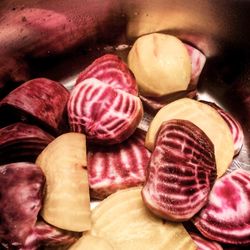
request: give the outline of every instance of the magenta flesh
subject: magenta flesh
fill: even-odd
[[[18,162],[0,166],[0,238],[0,242],[3,243],[11,248],[15,246],[19,248],[24,245],[27,237],[31,233],[36,222],[38,213],[42,205],[43,188],[45,183],[45,178],[41,169],[37,166],[35,164],[23,162]]]
[[[209,196],[208,202],[204,208],[193,219],[194,224],[201,233],[206,237],[212,240],[228,244],[242,245],[246,245],[250,244],[250,176],[250,172],[240,169],[233,172],[222,177],[216,181]]]
[[[2,127],[16,122],[23,121],[40,126],[44,129],[49,131],[54,134],[60,133],[63,129],[67,127],[67,120],[65,116],[65,110],[69,95],[68,90],[59,83],[45,78],[38,78],[29,81],[21,85],[8,94],[0,103],[0,113],[1,117],[5,117],[5,119],[1,120],[0,124]]]
[[[216,177],[216,165],[213,144],[203,131],[191,122],[184,120],[170,120],[162,124],[157,137],[155,149],[152,154],[149,166],[149,172],[148,177],[142,191],[142,196],[145,204],[155,214],[163,218],[174,221],[185,221],[189,219],[201,209],[207,201],[209,193]]]
[[[102,199],[115,192],[118,190],[130,187],[141,185],[145,182],[146,174],[150,156],[150,152],[144,147],[145,136],[145,132],[141,130],[137,129],[131,137],[122,143],[117,145],[102,147],[95,145],[88,146],[88,174],[91,193],[92,198]]]
[[[116,55],[111,54],[107,54],[103,56],[98,58],[89,66],[82,72],[80,74],[76,81],[76,85],[77,84],[88,78],[95,78],[111,86],[115,89],[119,89],[120,90],[125,91],[133,95],[138,95],[138,90],[135,78],[133,74],[125,63]]]
[[[217,111],[221,116],[227,124],[230,130],[233,137],[234,147],[234,155],[237,155],[240,151],[242,147],[244,139],[243,129],[242,128],[240,124],[233,116],[217,105],[215,103],[201,100],[201,102],[205,103],[217,110]]]
[[[109,85],[102,82],[94,78],[90,78],[85,80],[74,87],[73,91],[71,93],[68,104],[68,113],[70,126],[72,131],[85,133],[88,139],[98,143],[111,144],[120,143],[132,135],[142,118],[143,112],[142,106],[139,97],[130,94],[113,88]]]

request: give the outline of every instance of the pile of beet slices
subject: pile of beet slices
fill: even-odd
[[[45,147],[57,136],[70,131],[84,133],[87,138],[87,157],[90,193],[92,199],[103,199],[118,190],[134,186],[142,185],[142,199],[149,210],[163,219],[177,222],[192,223],[186,227],[199,249],[223,249],[219,244],[231,250],[236,246],[244,247],[250,244],[250,173],[244,170],[237,170],[218,179],[216,173],[216,165],[213,144],[204,132],[192,123],[185,120],[171,120],[163,123],[158,132],[154,150],[150,153],[144,146],[146,132],[138,128],[143,116],[143,105],[139,96],[135,77],[124,62],[117,55],[107,54],[97,59],[79,75],[71,92],[57,82],[43,78],[33,79],[19,86],[0,101],[0,242],[6,249],[37,249],[41,246],[70,245],[80,236],[76,233],[61,230],[45,223],[39,216],[45,184],[45,178],[39,167],[34,164],[36,158]],[[235,155],[240,149],[238,133],[233,132],[242,128],[231,116],[229,122],[227,113],[218,107],[214,106],[228,122],[235,140]],[[153,104],[154,109],[163,105],[146,99],[146,105]],[[189,45],[189,52],[192,56],[192,49]],[[193,80],[198,77],[196,70]]]

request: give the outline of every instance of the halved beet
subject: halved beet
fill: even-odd
[[[216,167],[214,149],[212,142],[203,131],[191,122],[184,120],[170,120],[163,123],[159,131],[155,147],[151,157],[146,184],[142,191],[142,197],[147,207],[154,213],[166,219],[174,221],[185,221],[189,219],[201,209],[207,201],[208,195],[216,177]]]
[[[0,241],[6,245],[11,249],[14,247],[21,248],[24,244],[28,236],[32,231],[37,219],[37,215],[41,207],[42,203],[43,188],[45,183],[45,178],[41,169],[37,166],[35,164],[23,162],[18,162],[0,166],[0,237]]]
[[[34,125],[25,124],[25,123],[18,122],[10,125],[1,129],[0,130],[0,164],[6,164],[12,162],[25,161],[29,161],[34,162],[39,153],[55,138],[38,127]]]
[[[196,233],[192,232],[193,233],[189,233],[191,237],[197,246],[198,247],[197,250],[223,250],[223,249],[217,242],[206,239],[202,236]]]
[[[239,245],[250,245],[250,172],[242,169],[238,169],[222,177],[216,181],[210,193],[208,202],[204,208],[193,219],[194,224],[201,233],[206,237],[212,240],[218,241],[223,243]]]
[[[137,129],[131,137],[122,143],[117,145],[102,147],[95,145],[90,145],[88,148],[88,175],[91,194],[92,198],[102,199],[118,190],[134,186],[141,185],[145,182],[146,175],[146,171],[151,153],[144,147],[145,136],[145,132],[141,130]]]
[[[111,86],[94,78],[90,78],[83,81],[77,85],[76,85],[71,93],[68,104],[68,113],[71,130],[75,132],[81,132],[85,134],[89,140],[100,143],[111,144],[120,143],[132,135],[142,118],[143,114],[143,110],[141,102],[138,97],[117,89],[112,88]]]
[[[216,104],[212,102],[201,100],[200,101],[207,104],[216,109],[221,116],[225,121],[229,127],[232,135],[233,136],[234,148],[234,155],[237,155],[240,151],[242,147],[244,139],[243,129],[242,128],[239,122],[230,114]]]
[[[38,78],[29,81],[21,85],[8,94],[0,103],[0,116],[5,118],[0,121],[0,127],[8,125],[12,123],[22,121],[26,121],[27,123],[36,124],[51,132],[52,133],[57,134],[61,132],[67,127],[67,120],[65,116],[65,110],[69,95],[69,93],[67,89],[59,83],[45,78]]]
[[[137,84],[135,78],[133,74],[123,60],[116,55],[111,54],[107,54],[98,58],[89,66],[82,72],[81,72],[76,81],[76,85],[77,84],[88,78],[95,78],[109,85],[115,89],[119,89],[120,90],[125,91],[133,95],[138,95],[138,91]]]

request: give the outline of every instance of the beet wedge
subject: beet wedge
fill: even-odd
[[[152,154],[149,166],[149,172],[148,177],[142,191],[142,197],[147,207],[155,214],[169,220],[176,221],[184,221],[188,220],[200,210],[204,206],[207,201],[210,190],[216,178],[216,165],[213,144],[203,131],[191,122],[184,120],[171,120],[162,124],[158,134],[155,148]]]
[[[81,72],[76,81],[76,85],[77,84],[89,78],[95,78],[109,85],[115,89],[118,89],[124,91],[133,95],[138,95],[138,90],[136,81],[134,75],[128,67],[123,60],[116,55],[110,54],[105,55],[98,58],[89,66],[82,72]]]
[[[109,85],[94,78],[90,78],[83,81],[74,87],[73,91],[71,93],[68,104],[68,113],[70,126],[72,131],[84,133],[87,137],[87,138],[93,142],[105,144],[111,144],[120,143],[132,135],[142,118],[143,114],[143,109],[139,97],[130,94],[113,88]]]
[[[17,163],[13,163],[0,166],[0,238],[0,242],[6,245],[10,249],[15,246],[19,249],[24,246],[27,238],[32,231],[36,222],[38,213],[42,205],[43,190],[45,182],[45,177],[41,169],[35,164],[23,162],[19,162]]]
[[[145,132],[139,129],[138,128],[132,136],[121,144],[102,147],[98,145],[90,145],[88,148],[88,172],[89,184],[92,198],[102,199],[118,190],[144,184],[146,177],[146,171],[151,153],[144,147]]]
[[[67,123],[66,112],[66,104],[68,100],[69,94],[68,90],[63,86],[59,83],[45,78],[36,78],[25,83],[21,85],[8,94],[0,103],[0,116],[6,118],[1,120],[0,124],[2,127],[12,123],[17,122],[24,121],[31,124],[35,124],[44,129],[55,135],[59,134],[68,127]]]
[[[242,169],[238,169],[222,177],[216,181],[210,193],[208,202],[204,208],[193,219],[193,223],[202,234],[209,239],[228,244],[243,245],[249,245],[250,243],[250,172]]]
[[[21,161],[25,161],[34,162],[38,155],[38,154],[55,138],[38,127],[34,125],[25,124],[25,123],[18,122],[10,125],[1,129],[0,130],[0,164],[5,164],[16,161],[16,162]]]

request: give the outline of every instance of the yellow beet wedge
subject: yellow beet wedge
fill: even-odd
[[[45,221],[57,227],[67,230],[79,232],[89,230],[91,225],[90,210],[90,202],[88,182],[86,167],[86,140],[84,135],[79,133],[67,133],[58,137],[47,146],[38,157],[35,163],[42,168],[46,178],[46,192],[42,209],[41,214]]]
[[[114,249],[111,244],[104,239],[99,237],[93,236],[88,234],[83,236],[78,240],[78,241],[69,248],[69,250],[114,250]]]
[[[181,119],[190,121],[204,131],[214,145],[216,162],[217,168],[217,173],[218,177],[224,174],[231,162],[233,158],[234,154],[234,148],[233,139],[230,130],[228,126],[224,120],[217,111],[208,105],[204,103],[194,100],[187,98],[182,98],[167,105],[160,110],[156,115],[152,121],[150,125],[146,136],[145,145],[149,150],[153,150],[157,134],[162,122],[167,121],[173,119]]]
[[[112,244],[115,250],[143,250],[147,249],[162,250],[168,249],[183,250],[197,249],[188,233],[186,231],[181,223],[165,222],[151,213],[145,206],[141,197],[141,187],[136,187],[119,191],[111,195],[100,203],[92,212],[92,227],[90,233],[95,236],[102,237]]]

